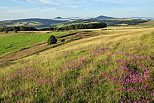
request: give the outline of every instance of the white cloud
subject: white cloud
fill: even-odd
[[[7,7],[1,6],[0,5],[0,9],[3,9]]]
[[[81,7],[77,5],[70,5],[66,7],[70,8],[74,8],[75,9]]]
[[[29,12],[31,10],[21,9],[10,9],[5,12],[10,13],[22,13]]]
[[[39,8],[39,11],[42,12],[47,12],[56,10],[56,8],[49,7],[45,7],[43,8]]]
[[[53,2],[49,0],[38,0],[43,3],[48,3]]]
[[[131,4],[136,4],[136,3],[140,4],[143,3],[141,4],[148,3],[154,3],[153,0],[12,0],[10,1],[19,2],[24,2],[22,1],[26,2],[24,1],[30,2],[34,2],[38,3],[39,1],[39,3],[50,4],[54,5],[57,4],[55,5],[60,4],[68,4],[77,3],[81,3],[85,2],[83,3],[87,2],[88,3],[92,1],[95,2],[99,2],[97,1],[102,2],[114,3],[118,3],[123,4],[121,3],[128,4],[126,3]]]
[[[38,8],[24,9],[9,9],[5,11],[8,13],[17,13],[15,14],[22,13],[27,13],[40,12],[48,12],[56,10],[56,8],[52,7],[41,7],[43,8]]]
[[[87,2],[89,0],[39,0],[40,3],[42,3],[50,5],[62,5],[60,6],[64,5],[68,5],[69,3],[69,5],[74,4],[82,4],[83,2]]]
[[[153,0],[92,0],[94,1],[98,1],[111,3],[115,3],[118,4],[116,3],[121,4],[140,4],[149,3],[153,3]]]
[[[58,5],[60,3],[58,1],[54,0],[39,0],[40,3],[53,5]]]

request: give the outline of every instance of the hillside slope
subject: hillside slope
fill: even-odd
[[[26,19],[12,20],[0,21],[0,26],[26,26],[41,27],[49,27],[55,24],[65,22],[63,20],[59,20],[47,19],[31,18],[30,19]]]
[[[150,20],[150,21],[144,23],[140,23],[139,25],[136,26],[148,27],[154,27],[154,20]]]
[[[152,98],[154,95],[153,87],[154,85],[153,79],[154,67],[154,28],[131,29],[131,28],[124,32],[105,35],[101,35],[97,36],[74,41],[70,43],[51,49],[47,50],[36,55],[29,56],[29,57],[12,62],[12,64],[6,64],[6,66],[1,68],[0,79],[0,98],[2,102],[65,102],[70,102],[74,103],[81,102],[91,102],[113,103],[144,102],[153,102]],[[118,28],[110,30],[110,32],[118,31]]]

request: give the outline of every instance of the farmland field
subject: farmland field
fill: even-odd
[[[57,32],[41,33],[16,33],[18,34],[14,33],[4,34],[0,34],[0,56],[10,53],[20,50],[20,49],[28,47],[42,43],[45,43],[49,37],[50,35],[54,35],[58,37],[66,35],[73,32],[74,31],[68,31],[64,32]]]
[[[92,37],[85,38],[67,43],[54,48],[49,49],[34,55],[29,56],[25,58],[13,61],[8,64],[2,63],[0,65],[1,70],[0,77],[0,100],[2,103],[17,102],[34,103],[32,102],[38,103],[42,102],[46,103],[50,102],[57,103],[61,102],[80,103],[91,103],[95,102],[108,103],[150,103],[154,102],[154,84],[153,80],[154,76],[154,28],[130,27],[108,27],[110,28],[90,30],[92,32],[86,32]],[[36,43],[44,42],[51,33],[47,33],[43,34],[29,34],[32,35],[28,37],[35,39],[35,41],[31,43],[17,45],[18,49],[25,46],[30,46]],[[14,40],[16,42],[21,39],[14,39],[16,38],[21,37],[17,34],[5,34],[0,36],[0,38],[4,38],[10,36],[9,38],[14,38],[8,40],[5,44],[9,43],[8,41]],[[26,39],[26,34],[22,34],[21,36]],[[63,35],[63,33],[58,34],[54,33],[54,34],[59,35]],[[28,41],[21,40],[23,43]],[[0,55],[4,54],[5,50]],[[38,38],[42,36],[42,39]],[[7,51],[12,51],[13,49]]]

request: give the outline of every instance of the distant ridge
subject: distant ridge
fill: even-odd
[[[69,17],[65,18],[61,17],[56,17],[52,19],[48,19],[34,18],[23,19],[11,20],[0,21],[0,27],[15,26],[25,26],[36,27],[40,28],[45,27],[54,27],[61,24],[79,23],[95,22],[107,22],[104,20],[111,20],[110,23],[108,21],[107,24],[108,22],[110,26],[112,24],[113,26],[113,22],[112,19],[116,20],[117,18],[117,20],[120,19],[133,19],[148,20],[154,20],[154,18],[142,17],[132,17],[120,18],[105,16],[101,15],[97,17],[86,17],[88,18],[84,17],[85,18],[77,17]]]
[[[28,18],[30,19],[25,19],[11,20],[0,21],[0,26],[30,26],[35,27],[33,26],[38,27],[49,27],[54,25],[55,24],[65,22],[64,20],[60,20],[48,19],[34,18]]]
[[[53,18],[56,19],[64,19],[61,17],[55,17],[57,18]]]
[[[128,17],[128,19],[136,19],[149,20],[154,20],[154,18],[148,17]]]

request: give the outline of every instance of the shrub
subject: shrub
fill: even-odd
[[[8,30],[5,30],[5,33],[8,33]]]
[[[16,33],[18,33],[18,30],[16,29],[13,31]]]
[[[55,36],[50,36],[48,40],[48,45],[55,44],[57,43],[57,40]]]
[[[61,42],[64,42],[65,40],[66,39],[62,39]]]

